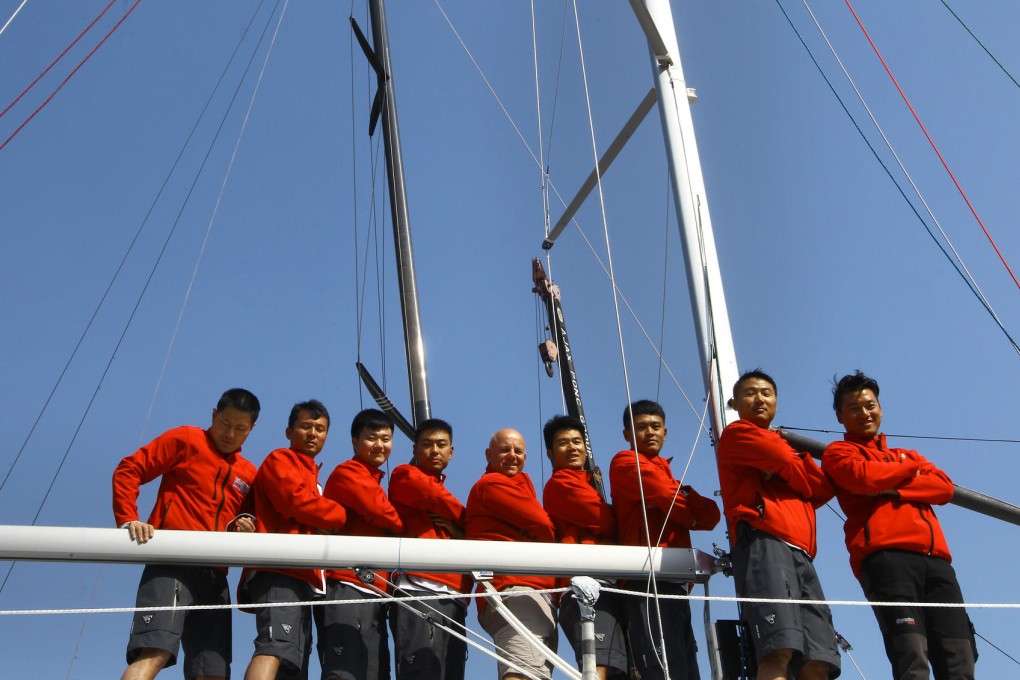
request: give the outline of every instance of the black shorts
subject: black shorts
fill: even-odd
[[[811,560],[804,552],[767,533],[741,523],[738,527],[738,540],[732,552],[734,580],[738,597],[784,599],[825,600],[824,594]],[[770,653],[780,649],[793,649],[795,654],[790,666],[796,677],[803,662],[816,661],[829,663],[831,679],[839,676],[840,660],[829,606],[821,604],[757,603],[741,603],[742,618],[748,625],[759,662]]]
[[[618,674],[626,675],[628,668],[628,662],[622,622],[623,612],[622,597],[615,593],[601,592],[595,605],[595,643],[596,665],[610,669],[608,674],[610,678]],[[577,665],[581,667],[582,657],[580,608],[572,593],[567,592],[561,599],[559,610],[559,623],[574,652]]]
[[[422,590],[401,589],[397,594],[401,599],[390,606],[390,626],[393,637],[397,680],[464,680],[467,646],[466,642],[448,633],[444,628],[449,628],[463,635],[467,608],[462,599],[451,599],[420,601],[414,600],[414,596],[431,596],[438,593]]]
[[[221,609],[186,611],[143,611],[147,607],[231,604],[225,571],[216,568],[174,565],[147,565],[143,571],[136,598],[136,607],[141,610],[134,613],[126,655],[127,664],[134,662],[144,649],[157,649],[171,653],[166,666],[175,665],[179,647],[183,647],[185,662],[185,677],[206,676],[228,676],[231,659],[231,609]]]
[[[646,596],[652,590],[649,581],[630,581],[626,587],[640,595],[625,596],[624,605],[628,632],[634,657],[632,661],[644,680],[667,680],[666,667],[669,671],[668,677],[674,680],[700,680],[701,676],[697,658],[698,649],[692,626],[689,600],[674,598],[653,599]],[[657,581],[655,591],[661,595],[688,595],[688,583]]]
[[[327,587],[327,600],[344,600],[363,599],[365,603],[327,605],[323,606],[323,627],[320,631],[320,640],[322,648],[322,679],[327,680],[388,680],[390,676],[390,659],[386,626],[387,606],[377,595],[361,591],[345,582],[330,580]]]
[[[261,607],[255,610],[257,633],[254,643],[256,655],[273,656],[279,658],[284,672],[296,672],[303,668],[311,640],[311,608],[307,605],[284,607]],[[253,604],[295,602],[306,602],[316,598],[314,589],[306,582],[288,575],[269,571],[256,571],[248,577],[246,586]]]

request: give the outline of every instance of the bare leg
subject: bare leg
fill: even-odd
[[[786,680],[787,676],[787,669],[793,654],[793,650],[789,649],[780,649],[772,652],[762,659],[758,664],[758,669],[757,680]]]
[[[281,663],[280,658],[268,655],[254,655],[244,675],[244,680],[275,680],[278,671]]]
[[[804,664],[798,677],[798,680],[828,680],[829,676],[830,667],[828,663],[820,661],[809,661]]]
[[[163,650],[151,648],[147,648],[142,650],[139,655],[127,668],[121,677],[121,680],[152,680],[165,665],[170,658],[170,652]]]

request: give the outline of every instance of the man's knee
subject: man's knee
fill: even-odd
[[[971,639],[951,638],[943,638],[937,643],[940,649],[931,651],[931,661],[933,669],[940,672],[936,673],[936,677],[943,677],[958,678],[966,680],[973,680],[975,676],[976,654],[975,647]]]
[[[122,676],[121,680],[152,680],[167,663],[171,657],[171,653],[165,650],[150,648],[146,648],[139,651]]]
[[[927,680],[930,676],[928,662],[928,644],[927,639],[924,635],[916,633],[905,633],[890,636],[886,643],[887,655],[893,667],[894,677],[906,679],[911,679],[915,678]]]

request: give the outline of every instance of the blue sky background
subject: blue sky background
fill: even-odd
[[[68,526],[111,526],[109,477],[118,460],[164,430],[180,424],[205,425],[220,391],[239,384],[259,394],[264,412],[244,451],[254,462],[284,443],[285,417],[294,401],[320,397],[338,424],[320,459],[327,471],[350,455],[345,432],[352,413],[370,404],[357,382],[359,293],[372,226],[372,164],[382,156],[365,134],[374,84],[349,32],[347,3],[290,2],[266,68],[171,349],[171,339],[266,49],[261,46],[188,202],[184,200],[242,73],[233,63],[76,356],[0,493],[0,522]],[[779,425],[837,430],[830,404],[831,376],[861,368],[881,381],[886,433],[1014,439],[1018,355],[947,263],[853,128],[775,3],[675,3],[674,13],[688,84],[698,89],[695,122],[740,368],[764,367],[780,382]],[[0,411],[0,471],[7,473],[258,4],[151,0],[139,8],[41,113],[0,154],[0,287],[2,407]],[[557,382],[546,378],[535,353],[543,321],[530,289],[530,259],[541,254],[543,210],[539,169],[432,2],[391,2],[388,12],[434,414],[454,423],[456,451],[447,484],[463,500],[484,467],[482,452],[494,429],[517,426],[531,445],[527,469],[539,483],[549,472],[540,444],[540,423],[561,410]],[[673,469],[705,494],[719,487],[711,446],[696,434],[703,393],[657,115],[652,114],[604,179],[605,208],[617,282],[678,380],[675,385],[626,311],[621,322],[632,398],[658,398],[668,410]],[[1020,92],[938,1],[861,2],[857,10],[1006,257],[1016,266]],[[936,214],[1011,334],[1020,335],[1020,296],[884,75],[842,2],[813,8]],[[620,414],[628,398],[609,282],[578,230],[571,227],[553,250],[552,276],[561,287],[596,456],[604,467],[622,445]],[[129,615],[0,616],[7,673],[17,677],[114,678],[121,670]],[[593,164],[572,13],[548,1],[537,14],[542,133],[552,180],[568,200]],[[603,150],[652,84],[644,40],[626,2],[582,2],[580,21],[596,139]],[[442,4],[534,152],[539,148],[529,3],[450,2]],[[17,564],[0,596],[2,610],[131,606],[139,566]],[[0,39],[0,106],[6,106],[106,4],[97,0],[29,2]],[[376,186],[379,254],[371,246],[360,345],[362,359],[406,412],[406,381],[384,183]],[[951,506],[939,512],[969,602],[1019,602],[1010,574],[1018,556],[1015,527]],[[1016,502],[1016,444],[902,439],[895,444],[920,450],[961,485]],[[1020,72],[1019,7],[1004,0],[954,7],[1011,73]],[[835,512],[820,510],[818,570],[829,598],[860,600]],[[865,607],[837,607],[833,616],[869,679],[889,673],[875,622]],[[89,36],[0,122],[4,140],[130,6],[119,0]],[[978,631],[1014,655],[1015,610],[971,609]],[[852,96],[801,4],[783,3],[842,97]],[[591,199],[577,220],[603,261],[606,247],[599,206]],[[236,614],[234,674],[239,677],[251,652],[252,617]],[[1015,676],[1015,664],[980,641],[982,677]],[[181,217],[98,391],[100,379],[178,213]],[[727,543],[722,527],[694,540],[702,550]],[[277,27],[268,1],[255,17],[256,32]],[[473,652],[471,677],[494,673],[494,664]],[[870,140],[878,140],[857,102],[847,100]],[[732,581],[717,576],[712,594],[732,595]],[[238,49],[242,65],[256,48],[249,35]],[[403,463],[410,447],[399,441],[392,460]],[[4,21],[21,2],[0,0]],[[713,616],[731,618],[735,608],[717,604]],[[154,488],[139,501],[147,513]],[[353,11],[367,31],[361,3]],[[846,659],[843,677],[858,677]]]

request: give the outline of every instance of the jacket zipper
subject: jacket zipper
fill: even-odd
[[[221,481],[219,479],[219,475],[222,470],[217,470],[217,479],[218,485],[214,487],[214,501],[215,499],[215,490],[218,489],[220,497],[216,509],[214,524],[212,530],[218,531],[220,527],[220,516],[225,502],[226,488],[229,481],[232,475],[232,466],[227,465],[226,472]]]

